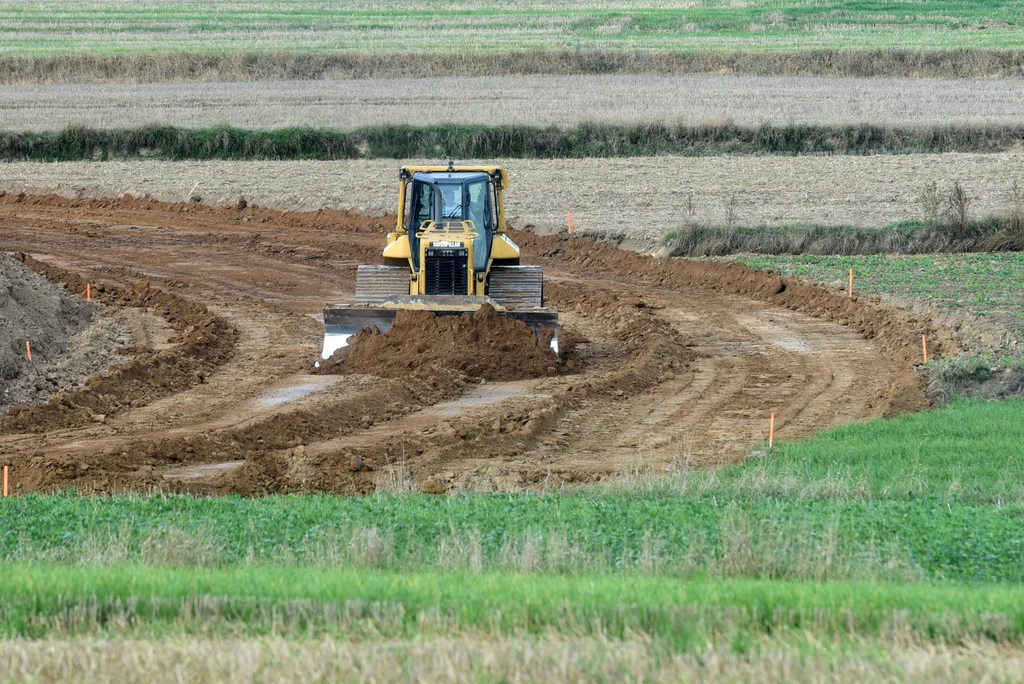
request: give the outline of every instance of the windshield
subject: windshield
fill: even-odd
[[[442,210],[441,212],[443,220],[463,220],[462,193],[463,187],[461,183],[453,184],[438,184],[442,197]]]

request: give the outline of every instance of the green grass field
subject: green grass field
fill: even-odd
[[[0,605],[4,611],[3,636],[43,636],[64,619],[70,627],[65,633],[118,632],[162,636],[170,632],[211,636],[287,634],[308,637],[326,632],[355,637],[407,637],[465,630],[492,634],[557,632],[622,638],[638,632],[670,644],[679,652],[702,644],[713,633],[759,635],[810,629],[823,637],[877,637],[897,615],[919,636],[931,640],[982,638],[1006,640],[1024,638],[1024,589],[1018,586],[976,585],[968,587],[937,584],[910,587],[883,583],[798,583],[755,580],[695,580],[686,582],[648,577],[606,577],[572,578],[537,575],[402,573],[255,568],[210,570],[125,567],[49,568],[8,566],[0,570]]]
[[[119,53],[173,51],[265,50],[395,52],[414,51],[457,52],[520,49],[765,50],[827,48],[1018,48],[1022,42],[1022,16],[1015,2],[818,2],[814,1],[738,3],[714,0],[694,4],[655,0],[645,6],[626,8],[607,0],[531,2],[499,7],[477,0],[457,4],[428,0],[344,3],[269,1],[256,4],[237,2],[205,3],[152,0],[141,5],[88,2],[71,4],[51,1],[36,3],[6,3],[0,11],[0,54]]]
[[[1024,252],[1007,252],[992,254],[836,256],[794,255],[769,256],[759,255],[740,256],[733,258],[755,268],[769,268],[814,282],[844,286],[850,268],[854,268],[855,288],[860,293],[871,295],[888,295],[923,302],[937,310],[968,315],[990,321],[1006,330],[1008,335],[1015,340],[1018,351],[1008,350],[1009,358],[1004,362],[1014,362],[1024,356]]]

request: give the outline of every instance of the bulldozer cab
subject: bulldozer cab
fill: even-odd
[[[483,172],[417,172],[406,181],[405,229],[409,237],[414,270],[419,271],[419,234],[425,222],[432,221],[439,226],[447,222],[472,221],[476,234],[473,243],[473,269],[480,273],[486,270],[495,229],[495,186],[492,176]]]

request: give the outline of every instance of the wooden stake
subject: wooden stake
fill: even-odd
[[[31,350],[30,341],[26,340],[26,349],[27,357],[29,361],[32,361],[32,354]]]
[[[849,268],[849,277],[848,296],[852,299],[853,291],[853,268]]]
[[[774,433],[775,413],[771,413],[770,422],[769,444],[769,448],[773,447],[774,437]]]
[[[567,214],[568,229],[568,233],[571,234],[573,233],[572,217],[571,212],[570,210]]]
[[[9,493],[9,466],[5,465],[3,468],[3,497],[8,497]]]
[[[86,297],[87,301],[91,301],[91,284],[87,283]]]
[[[923,359],[924,363],[928,363],[928,353],[926,335],[922,335],[922,343]]]

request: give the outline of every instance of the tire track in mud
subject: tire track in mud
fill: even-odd
[[[938,357],[955,351],[949,337],[926,320],[786,279],[727,265],[653,259],[584,240],[516,234],[528,261],[545,266],[548,295],[577,344],[581,373],[516,387],[493,383],[477,386],[455,377],[404,380],[348,379],[288,396],[289,389],[309,385],[307,372],[319,348],[320,326],[313,319],[323,303],[352,294],[356,263],[374,261],[394,220],[327,211],[306,214],[166,204],[145,200],[82,200],[9,196],[0,198],[0,238],[6,248],[27,251],[88,278],[104,277],[128,288],[142,276],[186,299],[200,301],[239,331],[235,355],[203,383],[115,417],[106,424],[46,432],[31,445],[20,435],[0,439],[0,446],[13,462],[15,481],[32,490],[73,486],[84,492],[155,488],[202,492],[330,491],[355,494],[388,485],[427,491],[517,489],[597,480],[639,467],[657,472],[681,466],[712,466],[741,458],[764,437],[769,411],[777,412],[780,439],[798,438],[830,426],[926,405],[911,370],[913,340],[926,327]]]

